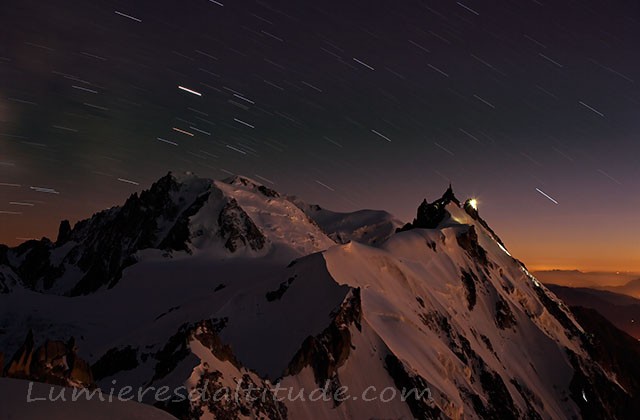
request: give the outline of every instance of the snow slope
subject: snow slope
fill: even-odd
[[[363,243],[374,246],[382,243],[388,238],[395,233],[396,229],[404,224],[388,212],[381,210],[359,210],[354,212],[344,213],[336,212],[325,209],[317,205],[308,204],[296,197],[288,198],[293,202],[310,218],[314,221],[333,239],[338,243],[346,243],[350,241],[354,241]]]
[[[15,379],[0,378],[0,418],[7,420],[40,420],[45,418],[51,420],[66,420],[74,418],[80,419],[109,420],[115,419],[124,420],[168,420],[176,418],[165,412],[148,405],[129,401],[120,401],[116,400],[109,402],[109,395],[104,395],[102,402],[97,394],[89,399],[79,395],[75,402],[71,398],[70,389],[65,390],[70,393],[65,397],[67,401],[35,401],[27,402],[27,395],[34,399],[48,399],[50,391],[55,396],[59,396],[62,388],[43,384],[33,384],[30,391],[28,381]]]

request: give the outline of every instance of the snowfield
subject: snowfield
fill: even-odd
[[[175,418],[168,413],[147,405],[129,401],[125,402],[118,401],[108,402],[109,395],[103,396],[104,401],[100,400],[98,396],[89,399],[79,395],[75,402],[71,398],[71,391],[67,389],[68,396],[66,401],[42,401],[38,399],[49,399],[49,392],[56,396],[60,395],[61,387],[53,387],[45,384],[33,384],[31,388],[28,381],[4,378],[0,378],[0,418],[7,420],[39,420],[43,419],[58,420],[78,419],[109,420],[115,419],[122,420],[170,420]],[[38,401],[27,402],[27,396]]]

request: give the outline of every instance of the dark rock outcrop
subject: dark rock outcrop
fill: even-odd
[[[478,280],[476,275],[472,271],[468,271],[462,270],[461,280],[465,288],[466,295],[467,301],[467,306],[469,310],[473,310],[476,303],[477,298],[476,283]]]
[[[242,176],[234,176],[223,180],[227,183],[233,185],[240,185],[248,187],[258,191],[262,194],[267,197],[274,198],[280,197],[280,194],[276,191],[272,189],[251,180]]]
[[[180,328],[173,336],[171,336],[163,348],[154,355],[157,362],[156,363],[153,376],[151,382],[158,380],[163,378],[175,369],[181,361],[182,361],[191,353],[189,347],[189,339],[191,331],[191,324],[183,324]]]
[[[467,229],[456,236],[457,241],[460,247],[464,249],[470,257],[483,266],[487,266],[489,262],[488,261],[486,250],[479,245],[477,233],[473,225],[467,225]]]
[[[490,226],[486,222],[483,218],[481,218],[476,207],[474,207],[471,203],[473,199],[469,199],[464,203],[463,207],[467,214],[469,214],[473,219],[477,221],[490,233],[494,240],[496,240],[500,245],[505,246],[503,242]]]
[[[91,369],[88,363],[77,356],[77,347],[73,338],[66,342],[55,340],[46,340],[40,347],[36,348],[32,331],[29,331],[24,343],[17,351],[5,369],[6,376],[15,378],[31,380],[64,386],[93,387],[95,386]]]
[[[187,323],[181,326],[177,333],[172,336],[167,342],[163,348],[154,355],[156,361],[155,371],[151,382],[158,380],[163,378],[175,369],[179,363],[191,354],[189,344],[192,339],[197,339],[215,355],[220,361],[228,361],[240,369],[240,363],[236,360],[230,347],[221,341],[219,334],[226,325],[227,319],[223,318],[221,319],[205,320],[195,323]]]
[[[279,193],[274,190],[267,187],[263,185],[261,185],[258,187],[258,191],[259,191],[264,195],[268,197],[276,198],[279,197]]]
[[[450,203],[453,203],[460,207],[460,203],[453,192],[451,185],[450,185],[441,198],[429,204],[425,198],[418,208],[416,217],[412,223],[408,223],[404,226],[396,230],[399,231],[404,231],[417,228],[428,229],[435,229],[449,214],[445,207]]]
[[[431,395],[431,391],[426,380],[420,376],[413,373],[408,372],[403,363],[393,354],[388,354],[385,359],[385,367],[389,374],[392,378],[397,389],[401,391],[402,395],[407,395],[406,402],[412,414],[415,419],[426,420],[442,418],[442,412],[434,402]],[[416,392],[407,393],[407,390],[412,390]]]
[[[207,192],[200,195],[187,209],[182,212],[171,229],[163,240],[159,245],[159,249],[170,250],[185,251],[190,253],[188,245],[190,241],[189,221],[191,216],[195,215],[202,207],[210,196],[210,192]]]
[[[527,410],[523,417],[529,420],[542,420],[542,418],[536,409],[536,406],[539,410],[544,411],[544,404],[540,398],[530,389],[524,385],[520,383],[516,378],[512,378],[510,382],[516,389],[521,396],[524,401],[526,405]]]
[[[497,326],[501,329],[507,329],[512,327],[516,325],[516,320],[514,315],[510,308],[509,303],[500,296],[495,305],[495,321]]]
[[[15,249],[16,256],[22,257],[22,263],[17,267],[12,267],[27,288],[34,289],[38,286],[40,281],[45,289],[51,286],[54,280],[60,276],[64,271],[63,266],[53,266],[50,261],[50,252],[53,247],[53,245],[49,239],[45,238],[39,241],[35,240],[26,241]]]
[[[271,291],[267,292],[265,296],[268,302],[272,302],[276,300],[280,300],[285,293],[289,288],[295,279],[296,279],[297,275],[292,276],[287,281],[280,283],[278,289]]]
[[[300,349],[294,356],[284,373],[285,376],[298,374],[303,368],[310,366],[313,370],[316,383],[321,388],[325,387],[329,380],[328,393],[333,396],[337,395],[335,391],[341,386],[337,372],[338,368],[344,364],[349,357],[352,347],[350,327],[352,324],[360,331],[362,312],[360,296],[360,288],[351,290],[339,308],[332,316],[332,322],[323,332],[316,336],[310,336],[305,339]],[[342,402],[334,400],[335,407]]]
[[[448,319],[437,311],[423,313],[421,317],[424,324],[447,340],[449,348],[460,361],[471,369],[473,377],[472,382],[479,381],[485,393],[488,397],[488,401],[484,401],[477,393],[463,387],[461,391],[466,400],[470,402],[474,410],[481,418],[492,419],[521,418],[520,413],[500,374],[492,370],[480,356],[473,349],[468,339],[456,331],[451,325]],[[488,347],[492,347],[489,342]]]
[[[72,231],[70,223],[68,220],[63,220],[60,224],[56,241],[56,245],[61,245],[65,243],[70,239],[71,235],[71,231]]]
[[[33,332],[29,330],[24,342],[14,355],[6,367],[5,372],[5,376],[20,378],[28,378],[30,374],[31,364],[33,357],[35,344],[34,341]]]
[[[215,419],[232,420],[240,418],[275,419],[286,420],[288,416],[288,411],[285,404],[274,395],[270,388],[270,384],[263,380],[254,380],[250,375],[245,373],[238,380],[236,389],[231,390],[222,384],[222,372],[206,369],[197,384],[197,389],[202,389],[207,395],[220,396],[228,394],[228,398],[211,398],[206,401],[194,401],[191,405],[188,418],[193,419],[202,418],[205,406]]]
[[[219,335],[226,325],[227,321],[227,317],[222,319],[206,320],[200,322],[195,325],[192,330],[192,337],[208,348],[217,359],[221,361],[227,361],[240,370],[242,366],[236,358],[230,346],[222,342]]]
[[[225,205],[218,216],[219,234],[225,240],[225,246],[229,251],[234,252],[242,245],[246,246],[255,251],[262,249],[265,246],[266,238],[244,210],[239,205],[235,199],[231,199]]]
[[[162,350],[154,356],[158,361],[153,381],[164,377],[190,354],[189,343],[195,339],[208,349],[218,361],[230,363],[243,374],[240,378],[234,378],[237,384],[233,390],[223,384],[223,374],[205,362],[195,387],[201,394],[210,397],[203,399],[198,398],[177,402],[173,400],[154,404],[180,419],[199,419],[207,411],[213,414],[215,419],[235,419],[241,417],[287,419],[287,409],[283,402],[278,400],[271,390],[270,385],[266,380],[258,379],[254,380],[242,366],[233,353],[231,347],[222,342],[219,335],[226,325],[227,318],[206,320],[191,324],[184,324]]]
[[[150,189],[137,194],[132,194],[122,207],[101,212],[76,224],[71,233],[71,239],[83,244],[76,250],[79,252],[77,264],[86,274],[70,292],[72,296],[90,293],[105,285],[110,288],[117,284],[125,267],[134,263],[133,254],[139,250],[157,246],[158,220],[175,220],[180,211],[179,205],[173,202],[170,193],[179,190],[179,184],[170,173],[152,185]]]
[[[507,388],[502,378],[497,372],[486,369],[480,372],[480,383],[488,398],[486,409],[488,416],[485,418],[505,419],[514,418],[521,418],[521,414],[516,407],[512,397]]]

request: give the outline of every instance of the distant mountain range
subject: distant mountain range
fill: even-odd
[[[633,345],[620,349],[606,344],[635,342],[596,313],[577,308],[575,314],[513,257],[470,201],[460,202],[450,187],[440,199],[420,203],[414,221],[403,225],[386,211],[333,212],[281,194],[249,178],[236,176],[223,181],[200,178],[192,174],[166,175],[140,194],[133,194],[123,205],[103,211],[73,225],[62,221],[56,240],[28,241],[16,247],[0,247],[0,366],[4,376],[0,388],[24,387],[24,379],[80,388],[163,387],[206,390],[212,394],[227,389],[249,388],[269,398],[252,399],[159,401],[148,395],[143,401],[183,419],[269,418],[274,419],[469,418],[510,419],[632,418],[640,407],[637,368],[624,365],[640,353]],[[324,400],[274,398],[281,386],[296,394],[320,389]],[[362,399],[371,387],[395,398]],[[429,391],[404,399],[396,396],[409,389]],[[129,405],[129,418],[144,416],[137,405]],[[0,392],[0,406],[9,407],[8,393]],[[338,398],[345,387],[352,398]]]
[[[602,287],[603,290],[608,290],[616,293],[628,295],[640,300],[640,278],[630,281],[620,286],[616,286]]]
[[[631,286],[629,290],[636,294],[640,289],[639,285],[640,281],[640,274],[624,272],[585,272],[577,270],[547,270],[545,271],[536,271],[532,272],[539,280],[546,284],[554,284],[572,287],[578,287],[597,288],[614,291],[619,287],[623,287],[628,284]],[[617,293],[626,293],[618,289]],[[635,297],[640,297],[637,295],[631,295]]]
[[[579,306],[594,309],[600,313],[618,328],[624,331],[637,339],[640,339],[640,300],[631,297],[625,294],[614,293],[606,290],[602,290],[587,288],[576,288],[547,284],[546,286],[569,306]]]

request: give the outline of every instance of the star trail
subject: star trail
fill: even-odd
[[[166,0],[148,1],[8,0],[0,18],[0,242],[15,245],[26,238],[55,237],[60,219],[77,220],[119,203],[132,193],[145,188],[168,171],[191,171],[214,179],[240,173],[273,184],[277,190],[337,210],[381,208],[408,222],[422,198],[436,199],[451,181],[459,197],[478,197],[481,214],[502,233],[510,248],[533,267],[640,270],[640,247],[637,241],[640,167],[638,157],[640,50],[640,4],[632,1],[470,1],[460,2],[410,1],[260,1]]]

